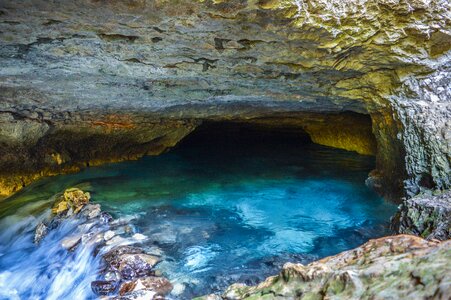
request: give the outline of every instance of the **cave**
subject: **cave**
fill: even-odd
[[[170,299],[236,300],[249,299],[449,299],[451,230],[451,60],[450,1],[325,0],[57,0],[1,0],[0,5],[0,299]]]
[[[306,263],[353,248],[373,238],[381,237],[390,232],[388,219],[396,210],[396,205],[384,199],[366,183],[368,175],[376,166],[376,141],[371,132],[370,116],[347,112],[339,114],[282,114],[246,120],[202,120],[196,128],[173,147],[156,156],[146,156],[135,161],[114,163],[86,168],[81,172],[38,181],[9,199],[7,208],[2,210],[1,215],[8,215],[19,207],[24,214],[32,210],[37,216],[46,211],[47,201],[38,205],[40,199],[48,198],[69,187],[76,187],[91,192],[91,196],[120,224],[113,227],[118,236],[108,239],[107,243],[119,243],[124,238],[138,241],[145,251],[160,258],[159,271],[169,279],[174,288],[171,296],[180,299],[189,299],[211,293],[219,293],[236,281],[251,285],[260,283],[265,277],[276,274],[285,263]],[[42,246],[36,250],[22,246],[24,236],[33,239],[34,231],[29,231],[5,246],[18,249],[1,260],[4,269],[21,267],[28,277],[38,281],[40,272],[32,273],[29,260],[23,266],[14,257],[32,256],[37,263],[32,268],[42,268],[43,273],[53,264],[65,258],[66,253],[57,251],[53,245],[60,240],[62,246],[71,249],[80,243],[71,239],[85,224],[76,222],[62,229],[58,228],[40,242]],[[82,275],[63,269],[49,276],[55,283],[66,271],[74,277],[57,291],[48,290],[44,284],[32,293],[50,297],[66,297],[75,292],[87,298],[91,297],[91,288],[76,283],[86,277],[93,277],[104,264],[97,258],[87,264],[85,251],[95,251],[95,243],[91,244],[86,233],[86,248],[81,252],[74,250],[75,260],[83,270]],[[102,294],[106,282],[93,281],[92,291]],[[14,272],[9,279],[14,281],[22,272]],[[33,294],[19,288],[20,295],[29,296]],[[357,132],[348,126],[358,127]],[[345,144],[348,149],[338,149]]]

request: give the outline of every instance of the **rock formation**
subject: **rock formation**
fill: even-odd
[[[372,240],[357,248],[305,265],[287,263],[279,275],[272,277],[256,286],[247,286],[240,284],[231,285],[221,296],[214,295],[198,298],[207,300],[224,299],[230,300],[243,299],[448,299],[451,294],[450,278],[451,270],[449,263],[451,256],[451,241],[439,243],[428,242],[420,238],[406,235],[400,235]]]
[[[451,192],[447,192],[436,196],[428,195],[420,195],[404,201],[401,205],[397,213],[392,219],[392,226],[395,232],[407,234],[411,234],[420,236],[429,240],[435,239],[440,240],[447,240],[451,238]]]
[[[272,0],[192,1],[134,0],[112,1],[85,0],[52,2],[41,0],[22,2],[6,0],[0,4],[0,190],[4,197],[43,176],[78,170],[84,166],[139,157],[148,154],[158,154],[175,144],[204,120],[251,120],[258,117],[286,119],[285,113],[296,114],[301,121],[307,113],[321,115],[322,125],[308,124],[308,132],[315,142],[338,147],[354,143],[350,149],[370,153],[368,144],[342,126],[340,141],[331,143],[336,114],[346,111],[369,115],[377,145],[377,169],[372,175],[386,194],[400,195],[404,183],[410,196],[418,193],[422,188],[447,189],[450,185],[450,87],[451,8],[448,0],[412,0],[294,1]],[[352,118],[343,124],[354,123]]]
[[[99,270],[98,279],[91,283],[92,291],[99,296],[109,296],[109,299],[120,299],[125,300],[140,297],[147,299],[157,299],[162,298],[173,290],[170,281],[158,274],[155,266],[161,261],[160,257],[146,253],[139,245],[135,246],[128,245],[139,242],[129,229],[129,225],[120,220],[114,220],[107,212],[102,212],[99,204],[89,203],[90,194],[77,188],[71,188],[66,190],[61,194],[56,195],[51,217],[45,222],[39,223],[35,231],[35,243],[45,242],[44,238],[51,231],[69,221],[78,221],[77,230],[62,240],[61,245],[68,251],[74,251],[76,247],[95,248],[93,255],[101,255],[103,263],[101,270]]]

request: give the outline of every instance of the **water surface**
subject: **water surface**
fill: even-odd
[[[76,296],[80,298],[93,297],[88,284],[95,276],[99,261],[91,256],[92,249],[68,254],[55,241],[65,236],[64,228],[48,238],[38,247],[32,243],[33,227],[48,211],[51,195],[71,186],[79,185],[92,192],[92,198],[115,217],[130,217],[135,232],[143,234],[146,238],[142,243],[154,252],[156,248],[165,259],[158,267],[176,285],[172,298],[183,299],[218,291],[236,281],[253,284],[267,276],[276,274],[283,264],[288,261],[305,263],[355,247],[372,238],[387,234],[387,222],[396,209],[395,205],[386,202],[365,186],[364,182],[374,165],[374,158],[353,153],[307,143],[302,139],[252,137],[232,138],[220,134],[213,136],[195,136],[172,151],[158,157],[147,157],[137,161],[109,165],[87,169],[81,173],[55,177],[43,180],[1,204],[0,238],[0,297],[20,296],[55,299]]]

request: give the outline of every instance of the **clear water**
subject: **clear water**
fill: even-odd
[[[59,230],[37,247],[32,242],[34,226],[48,211],[50,195],[78,184],[91,191],[93,200],[116,217],[131,217],[134,230],[146,236],[143,245],[158,249],[165,259],[158,267],[176,285],[172,297],[176,299],[190,299],[191,297],[219,291],[233,282],[255,283],[267,276],[276,274],[283,264],[288,261],[305,263],[355,247],[372,238],[387,234],[387,223],[397,206],[383,200],[364,185],[368,173],[374,166],[374,158],[306,143],[303,139],[257,138],[243,134],[242,140],[226,136],[203,136],[193,137],[176,149],[158,157],[149,157],[136,161],[91,168],[77,174],[61,176],[43,180],[0,205],[0,297],[20,296],[55,299],[76,296],[80,299],[93,297],[89,284],[97,272],[98,259],[91,256],[92,249],[81,249],[68,254],[57,243],[74,225]]]

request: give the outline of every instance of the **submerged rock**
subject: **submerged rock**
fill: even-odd
[[[433,239],[442,240],[446,240],[451,238],[451,191],[449,191],[438,195],[420,195],[410,199],[405,200],[400,206],[397,213],[392,219],[392,229],[399,233],[412,234],[420,236],[429,240]]]
[[[451,294],[451,267],[448,263],[451,259],[451,240],[442,243],[427,241],[418,237],[406,235],[398,235],[372,240],[357,248],[306,265],[287,263],[279,275],[268,278],[257,286],[247,286],[243,284],[235,284],[231,286],[221,295],[209,295],[198,299],[345,299],[424,299],[428,298],[441,299],[448,299]]]

